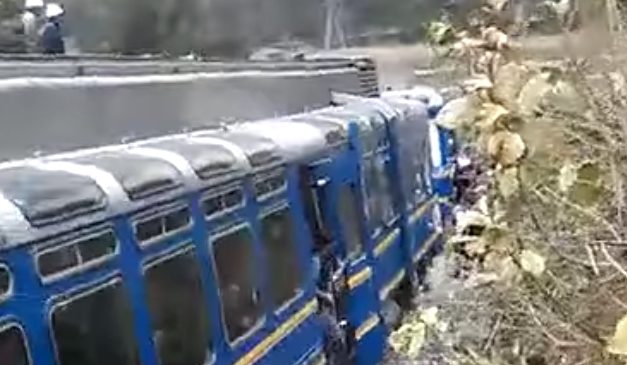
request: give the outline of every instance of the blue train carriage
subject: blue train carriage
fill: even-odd
[[[38,160],[13,163],[0,168],[0,197],[2,244],[0,251],[0,352],[4,364],[68,365],[115,364],[173,365],[230,364],[323,364],[322,333],[315,319],[316,303],[309,273],[309,245],[298,200],[294,172],[273,142],[253,134],[230,132],[160,139],[131,146],[106,148]]]
[[[406,215],[405,228],[407,244],[410,250],[410,257],[409,262],[415,270],[416,282],[422,279],[427,265],[435,254],[439,252],[443,241],[443,224],[437,184],[438,180],[433,178],[439,167],[438,161],[441,156],[438,144],[434,144],[433,133],[434,127],[425,103],[400,99],[388,98],[384,101],[394,107],[397,113],[399,122],[395,124],[393,137],[397,142],[399,152],[397,161],[400,172],[400,187],[403,197],[403,204],[401,208]]]
[[[330,240],[326,244],[330,246],[338,261],[336,271],[330,279],[330,286],[337,289],[333,291],[339,322],[346,321],[348,325],[344,332],[348,346],[348,356],[357,364],[378,364],[383,357],[385,349],[387,332],[380,316],[380,304],[373,276],[374,270],[372,257],[373,247],[366,232],[367,228],[364,212],[364,198],[359,163],[360,149],[359,138],[371,130],[370,121],[349,111],[338,108],[331,108],[307,114],[286,118],[288,125],[295,122],[312,126],[323,132],[327,145],[326,152],[321,155],[302,156],[299,166],[303,180],[304,203],[312,236]],[[268,137],[277,138],[276,133],[268,133],[282,128],[265,128],[262,123],[251,123],[250,125],[266,131]],[[286,144],[293,135],[287,126],[283,129],[288,141],[276,143]],[[324,242],[316,242],[316,245],[324,245]],[[357,118],[358,124],[352,123]]]
[[[412,102],[424,103],[428,109],[429,116],[432,120],[432,124],[429,131],[430,135],[432,150],[432,163],[434,167],[432,179],[435,191],[439,198],[443,219],[449,222],[452,218],[452,212],[454,192],[453,183],[455,172],[455,158],[457,154],[457,146],[455,138],[454,131],[436,123],[437,118],[441,111],[445,106],[445,100],[433,88],[424,86],[418,86],[413,89],[387,92],[382,95],[383,99],[389,102],[409,104],[408,108],[413,108]]]

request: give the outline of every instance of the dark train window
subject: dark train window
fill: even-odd
[[[241,189],[237,189],[226,193],[224,196],[224,206],[227,208],[237,206],[241,204],[243,200],[243,193]]]
[[[263,197],[273,193],[281,190],[286,187],[286,178],[284,170],[279,170],[281,171],[256,177],[255,179],[254,186],[257,197]]]
[[[222,197],[220,196],[215,196],[217,197],[213,197],[205,199],[202,204],[204,215],[208,217],[213,216],[221,211],[223,206],[222,201]]]
[[[135,234],[138,241],[142,243],[148,242],[156,239],[164,235],[176,232],[188,226],[191,222],[191,216],[189,208],[185,207],[149,218],[140,220],[135,223]]]
[[[243,205],[244,197],[242,189],[238,187],[211,196],[204,199],[202,203],[202,207],[205,217],[212,217],[218,215],[219,213],[228,211],[240,206]]]
[[[56,346],[58,365],[136,365],[140,363],[133,328],[133,322],[130,304],[125,291],[120,281],[116,281],[92,291],[82,294],[54,307],[51,318],[51,328]]]
[[[359,213],[359,207],[353,185],[349,186],[343,185],[340,189],[337,205],[337,209],[338,215],[342,228],[347,247],[348,256],[352,258],[359,255],[363,252],[362,227],[362,221],[361,216]]]
[[[116,252],[117,242],[113,232],[108,232],[80,242],[78,245],[80,256],[84,264],[113,254]]]
[[[148,305],[152,320],[153,338],[160,365],[204,365],[211,356],[210,347],[211,339],[205,294],[202,286],[200,269],[194,251],[191,250],[157,263],[148,268],[145,274],[145,278],[147,289]]]
[[[304,205],[305,215],[307,222],[313,236],[315,245],[318,246],[326,244],[326,237],[327,232],[323,218],[320,205],[319,192],[316,188],[311,186],[313,180],[309,168],[306,166],[302,166],[299,172],[300,176],[299,181],[301,199]]]
[[[370,232],[375,235],[381,232],[381,229],[394,219],[395,215],[390,188],[390,184],[386,169],[386,165],[383,156],[379,154],[375,154],[364,158],[363,179],[365,190],[365,196],[367,203],[368,220]]]
[[[183,208],[171,213],[170,213],[164,217],[165,221],[164,226],[165,224],[165,232],[171,232],[186,227],[190,222],[190,213],[188,208]]]
[[[45,278],[61,274],[68,271],[76,269],[101,261],[108,259],[116,254],[117,244],[117,240],[113,232],[109,230],[102,233],[91,235],[86,238],[72,242],[72,243],[50,249],[43,249],[36,257],[39,274]]]
[[[12,280],[11,273],[7,267],[0,263],[0,301],[5,298],[10,294],[12,287]]]
[[[159,236],[163,234],[162,219],[159,217],[151,219],[142,221],[137,223],[135,226],[136,237],[139,242],[143,242],[148,241]]]
[[[256,283],[255,258],[252,235],[249,227],[243,227],[232,232],[215,239],[213,243],[213,251],[215,264],[219,285],[224,318],[229,340],[233,341],[247,334],[258,322],[262,315],[262,304],[260,298],[260,291]]]
[[[272,300],[275,306],[279,307],[299,293],[302,275],[298,262],[299,260],[294,234],[294,225],[289,208],[284,208],[280,210],[269,214],[263,217],[261,221],[262,225],[263,242],[266,253],[270,274],[269,278],[270,282]]]
[[[52,250],[43,252],[37,256],[37,259],[39,271],[42,276],[46,277],[61,273],[72,269],[80,265],[80,259],[75,245],[69,245],[57,248]]]
[[[17,326],[13,325],[0,329],[0,363],[3,365],[29,365],[30,361],[24,335],[21,329]]]

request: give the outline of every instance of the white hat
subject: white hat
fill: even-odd
[[[44,6],[44,1],[42,0],[25,0],[24,6],[26,9],[37,8],[43,8]]]
[[[47,18],[50,18],[59,16],[63,14],[64,12],[63,8],[58,4],[54,3],[50,3],[46,5],[46,9],[45,14]]]

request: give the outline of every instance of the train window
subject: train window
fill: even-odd
[[[256,177],[254,183],[255,192],[258,198],[260,197],[264,197],[277,192],[281,190],[286,187],[286,178],[285,173],[282,169],[277,172],[275,172]]]
[[[203,200],[202,205],[203,210],[206,217],[213,217],[221,213],[224,213],[243,205],[244,197],[242,189],[238,187],[236,188],[232,188],[210,196]]]
[[[1,301],[10,295],[12,288],[12,280],[11,273],[8,268],[4,265],[0,263],[0,301]]]
[[[79,252],[83,262],[90,262],[114,254],[117,246],[117,242],[113,232],[110,231],[103,234],[95,236],[91,238],[78,243]]]
[[[112,230],[90,235],[62,246],[49,249],[43,249],[36,257],[38,269],[41,276],[47,278],[104,261],[115,255],[117,247],[117,240]]]
[[[52,250],[46,251],[38,255],[37,259],[39,271],[42,276],[46,277],[61,273],[72,269],[80,265],[80,259],[75,245],[69,245],[57,248]]]
[[[27,365],[31,364],[23,331],[17,325],[10,325],[0,329],[0,362],[4,365]]]
[[[315,245],[326,244],[325,237],[327,231],[323,220],[317,188],[311,186],[312,178],[310,170],[307,166],[301,166],[299,170],[300,177],[299,182],[301,199],[304,205],[305,215],[307,222],[313,236]]]
[[[183,208],[164,216],[165,224],[164,224],[166,232],[170,232],[178,230],[187,226],[190,222],[190,213],[188,208]]]
[[[353,258],[359,255],[363,252],[363,242],[361,233],[362,227],[362,220],[359,211],[359,207],[353,184],[350,186],[343,185],[340,189],[337,205],[337,211],[343,231],[349,257]]]
[[[135,231],[136,237],[139,242],[145,242],[155,238],[163,234],[162,220],[160,216],[155,218],[146,220],[139,222],[135,225]]]
[[[243,194],[241,189],[237,189],[226,193],[224,196],[224,206],[227,208],[233,207],[237,206],[241,204],[243,200]]]
[[[194,250],[190,250],[186,252],[157,263],[148,268],[145,274],[149,309],[152,318],[153,338],[161,365],[198,365],[205,364],[211,355],[210,350],[211,337],[206,302],[201,280],[201,273]]]
[[[385,160],[381,154],[375,154],[364,159],[363,180],[365,187],[365,196],[367,203],[368,221],[370,228],[370,232],[375,235],[379,234],[382,228],[393,220],[395,215],[390,188],[390,183],[387,174]]]
[[[252,234],[249,227],[243,227],[214,239],[213,249],[216,272],[218,279],[225,323],[230,341],[234,341],[245,335],[255,327],[262,315],[262,304],[259,297],[260,291],[257,286],[255,267],[255,258]]]
[[[58,361],[58,365],[135,365],[140,363],[133,328],[133,323],[130,305],[121,281],[117,280],[109,284],[88,292],[79,295],[54,307],[51,317],[51,327],[56,347]]]
[[[289,208],[287,207],[269,214],[262,218],[262,226],[263,242],[268,260],[268,267],[270,271],[270,282],[272,299],[275,306],[279,307],[299,293],[300,285],[302,277],[298,263],[299,259],[294,235],[294,225]]]
[[[160,214],[146,219],[142,219],[135,223],[135,233],[137,240],[141,243],[146,243],[157,239],[161,236],[174,233],[183,229],[190,225],[191,221],[191,214],[188,207],[184,207],[169,212]]]

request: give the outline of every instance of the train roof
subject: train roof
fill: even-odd
[[[316,158],[332,147],[347,140],[348,125],[356,121],[365,132],[384,125],[386,113],[390,111],[386,102],[376,102],[366,99],[341,107],[332,107],[312,112],[266,120],[236,124],[223,129],[205,130],[144,140],[122,145],[110,146],[0,164],[0,233],[11,245],[26,243],[53,236],[98,222],[104,222],[117,214],[137,212],[158,202],[179,198],[187,191],[195,191],[294,162]],[[412,103],[406,100],[396,103],[405,104]]]
[[[235,128],[239,131],[254,134],[272,140],[280,149],[283,154],[283,158],[287,161],[297,161],[321,154],[328,147],[327,140],[333,141],[332,131],[311,124],[303,123],[297,123],[287,118],[275,120],[265,120],[241,124]]]
[[[100,153],[96,153],[72,159],[71,161],[75,163],[93,166],[97,168],[105,171],[113,176],[119,183],[130,199],[134,201],[182,187],[184,182],[181,174],[176,167],[161,158],[135,153],[131,150],[121,149],[116,151],[108,151]]]
[[[149,141],[141,146],[166,151],[182,156],[189,164],[198,178],[211,185],[223,180],[229,180],[244,176],[251,171],[250,166],[246,157],[235,145],[217,139],[201,138],[193,138],[186,136],[154,141]]]
[[[355,111],[350,110],[342,107],[330,107],[314,111],[312,114],[316,116],[320,116],[335,120],[347,130],[351,123],[356,123],[360,130],[360,131],[365,132],[369,131],[373,129],[373,124],[371,120],[367,116],[361,115]]]
[[[233,144],[239,148],[246,156],[254,172],[255,171],[272,168],[285,163],[285,157],[280,148],[273,140],[262,135],[235,126],[230,128],[224,132],[211,132],[198,134],[197,137],[213,137]]]
[[[104,209],[107,202],[107,197],[105,193],[95,181],[87,177],[65,171],[44,169],[34,165],[24,164],[0,169],[0,190],[5,199],[14,205],[28,222],[31,225],[36,227],[65,220]],[[2,220],[9,217],[4,213]]]
[[[324,137],[325,141],[328,146],[334,146],[346,141],[348,137],[348,134],[343,122],[331,117],[327,117],[323,115],[303,114],[287,117],[288,121],[310,125],[316,128]]]

